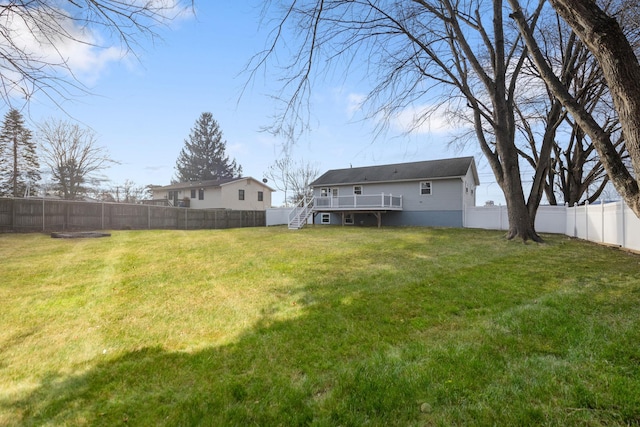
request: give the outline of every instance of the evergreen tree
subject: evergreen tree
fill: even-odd
[[[231,162],[226,152],[226,141],[222,141],[222,133],[217,122],[213,118],[212,114],[208,112],[203,112],[189,133],[189,138],[184,140],[185,144],[180,153],[175,165],[176,173],[174,182],[180,182],[213,180],[241,176],[242,169],[233,159]]]
[[[36,152],[36,146],[32,139],[32,132],[26,127],[21,113],[15,109],[11,109],[5,116],[0,133],[0,195],[12,197],[22,197],[34,184],[40,180],[39,164]]]

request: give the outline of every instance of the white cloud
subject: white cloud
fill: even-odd
[[[465,126],[465,124],[454,118],[446,112],[446,107],[441,105],[432,105],[424,104],[409,107],[394,116],[390,121],[391,128],[399,132],[415,134],[444,134],[453,132]]]
[[[347,95],[347,112],[349,116],[352,116],[358,112],[362,110],[363,104],[366,99],[366,95],[357,93],[351,93]]]
[[[74,78],[86,85],[92,85],[98,80],[109,65],[127,58],[129,52],[125,46],[102,37],[96,28],[91,29],[74,20],[63,10],[51,8],[32,10],[29,15],[18,9],[13,12],[4,12],[0,17],[0,25],[7,36],[0,40],[0,48],[6,52],[16,52],[21,51],[36,64],[48,64],[53,67],[41,69],[40,73],[44,72],[51,77],[65,76],[69,78]],[[178,22],[193,17],[193,11],[180,0],[134,0],[134,4],[148,7],[154,12],[158,23],[165,24],[169,27],[172,22]],[[1,73],[19,82],[19,75],[11,70],[11,65],[7,64]],[[50,34],[38,32],[44,22],[53,22],[47,27]]]

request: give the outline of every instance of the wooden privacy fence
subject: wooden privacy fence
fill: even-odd
[[[74,201],[34,198],[23,199],[17,198],[0,198],[0,231],[28,232],[33,231],[116,229],[217,229],[266,226],[266,215],[263,211],[213,210],[155,206],[149,205]]]

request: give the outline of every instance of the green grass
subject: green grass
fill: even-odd
[[[640,256],[559,236],[545,236],[545,245],[508,242],[499,232],[457,229],[318,227],[292,232],[280,227],[208,231],[115,231],[110,238],[66,240],[40,235],[0,235],[0,425],[287,425],[340,426],[509,425],[640,425]]]

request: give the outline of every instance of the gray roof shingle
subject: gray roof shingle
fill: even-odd
[[[472,167],[475,181],[479,184],[473,156],[457,158],[434,160],[415,162],[363,167],[329,170],[311,183],[311,187],[344,184],[356,184],[376,182],[404,181],[461,177],[466,175],[470,167]]]

